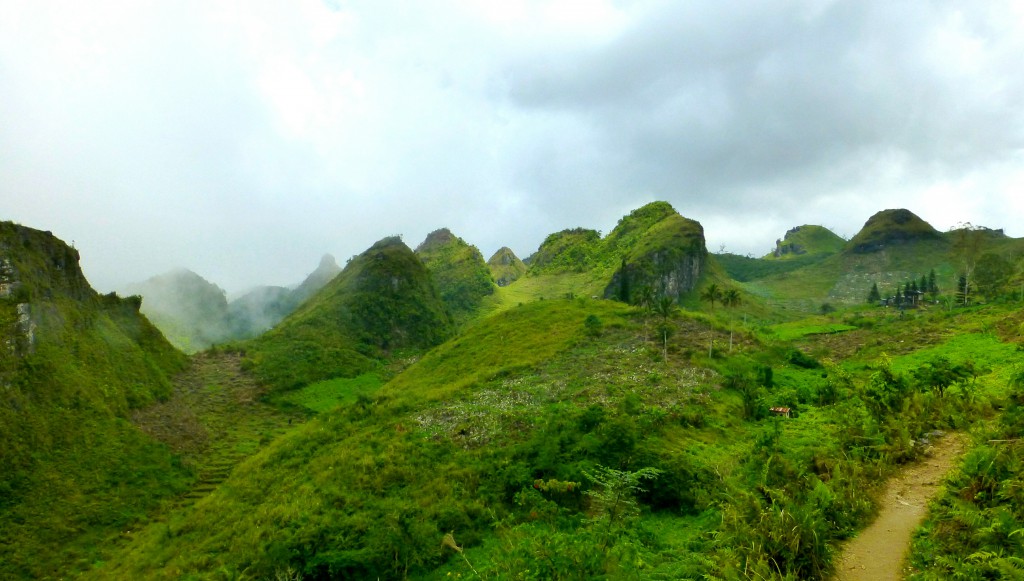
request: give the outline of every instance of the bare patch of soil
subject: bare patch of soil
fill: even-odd
[[[910,544],[912,533],[926,515],[928,501],[938,492],[944,477],[953,467],[965,450],[968,439],[965,434],[950,434],[937,441],[928,455],[923,459],[905,467],[887,483],[881,502],[880,511],[875,521],[842,547],[840,556],[837,560],[835,581],[885,581],[903,579],[905,572],[905,556]]]

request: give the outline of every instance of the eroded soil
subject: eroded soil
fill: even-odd
[[[912,533],[926,515],[928,501],[938,492],[944,477],[954,466],[965,450],[968,439],[965,434],[950,434],[935,442],[930,454],[923,459],[907,466],[888,482],[882,497],[879,515],[873,523],[841,548],[841,555],[837,560],[835,581],[886,581],[903,579],[905,571],[905,557],[910,545]]]

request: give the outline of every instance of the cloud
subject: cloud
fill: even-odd
[[[1014,3],[785,1],[688,3],[648,0],[599,2],[519,0],[497,3],[466,0],[242,3],[232,0],[181,3],[44,1],[0,5],[0,215],[77,240],[89,278],[105,289],[182,265],[234,292],[257,283],[288,284],[303,279],[324,252],[352,256],[383,236],[401,233],[412,246],[437,227],[446,226],[488,254],[504,244],[528,256],[550,232],[579,225],[609,231],[622,215],[648,201],[663,199],[704,224],[709,247],[763,255],[790,226],[817,222],[851,236],[873,212],[889,207],[907,207],[942,229],[952,217],[1014,230],[1005,220],[1021,184],[1024,113],[1019,55],[1024,53],[1024,12]]]

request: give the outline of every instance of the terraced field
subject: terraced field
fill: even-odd
[[[241,357],[234,353],[207,353],[194,356],[189,367],[175,378],[173,395],[170,400],[137,413],[133,419],[144,430],[174,448],[196,474],[196,480],[190,491],[175,501],[174,508],[184,508],[210,493],[228,477],[236,465],[282,434],[305,420],[306,416],[296,412],[291,413],[262,402],[263,390],[250,375],[241,370]]]

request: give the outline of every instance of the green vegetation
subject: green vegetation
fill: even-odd
[[[183,361],[136,312],[139,300],[73,295],[80,283],[64,269],[41,276],[55,298],[30,302],[41,341],[24,340],[23,305],[43,287],[10,287],[0,303],[0,325],[16,331],[13,350],[0,353],[0,379],[22,381],[16,407],[0,403],[0,458],[15,476],[0,483],[1,573],[14,578],[76,575],[100,579],[492,578],[497,579],[822,579],[833,573],[837,547],[871,519],[882,482],[902,464],[921,458],[938,431],[971,432],[977,441],[915,542],[914,565],[920,578],[1016,578],[1024,552],[1018,477],[1024,313],[1011,291],[1018,271],[1012,243],[993,237],[975,265],[973,283],[989,288],[988,304],[927,301],[900,309],[863,304],[873,284],[881,296],[941,286],[940,299],[953,297],[953,261],[946,236],[888,236],[885,229],[928,230],[898,212],[883,213],[863,239],[887,245],[885,252],[852,249],[765,262],[798,267],[747,281],[731,280],[723,263],[706,255],[701,226],[678,215],[668,204],[655,202],[630,214],[606,237],[583,229],[549,236],[525,275],[487,293],[445,294],[445,289],[482,289],[480,255],[446,231],[434,232],[415,254],[396,238],[385,239],[351,261],[343,272],[274,329],[254,340],[203,353],[171,384],[167,378]],[[24,406],[42,405],[35,382],[52,377],[52,390],[83,389],[84,406],[68,396],[29,425],[19,424]],[[0,284],[31,270],[25,258],[10,267],[0,261]],[[32,447],[50,437],[46,430],[68,432],[52,452],[37,455]],[[104,404],[111,422],[81,415]]]
[[[842,250],[846,244],[845,240],[828,229],[818,225],[806,225],[793,228],[787,232],[784,239],[777,241],[775,250],[764,258],[768,259],[791,260],[820,255],[829,255],[834,254]]]
[[[460,325],[475,315],[485,297],[495,292],[495,284],[491,279],[491,274],[478,249],[455,236],[445,228],[431,233],[416,250],[416,254],[421,258],[433,277],[439,291],[442,300],[456,323]]]
[[[168,376],[181,368],[185,360],[138,311],[139,297],[98,296],[88,285],[79,269],[77,252],[49,234],[5,222],[0,224],[0,261],[3,265],[0,298],[0,394],[0,578],[44,578],[89,566],[102,545],[129,524],[146,516],[163,498],[185,489],[192,477],[167,448],[136,430],[128,421],[129,411],[167,397],[171,391]]]
[[[488,260],[487,264],[494,282],[500,287],[508,286],[526,274],[528,268],[515,254],[512,250],[507,247],[502,247]]]
[[[386,238],[355,258],[323,289],[273,329],[253,341],[235,347],[245,351],[248,367],[262,381],[279,391],[294,389],[319,381],[336,377],[349,378],[375,371],[388,359],[406,350],[422,350],[438,344],[452,334],[452,325],[430,274],[419,258],[399,238]]]

